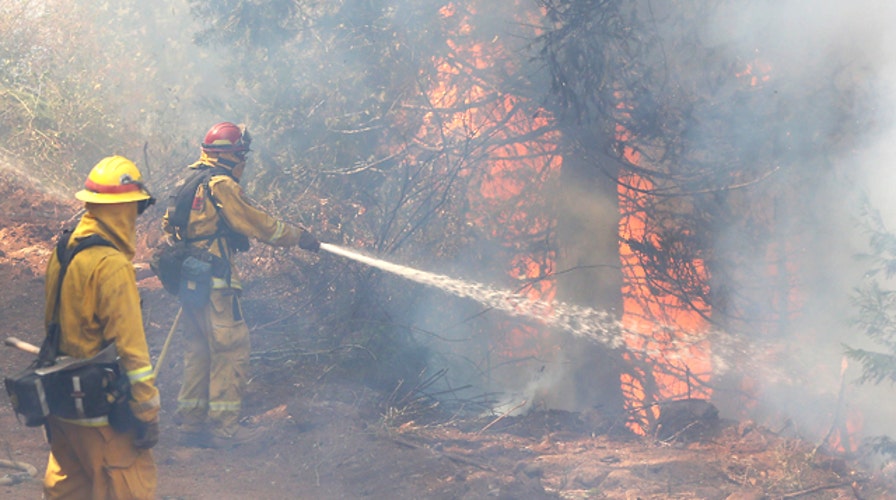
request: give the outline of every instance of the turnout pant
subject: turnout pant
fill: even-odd
[[[107,425],[92,427],[75,424],[52,417],[48,420],[51,450],[44,480],[44,499],[87,500],[154,499],[157,481],[156,467],[150,450],[141,450],[134,447],[134,433],[119,433]]]
[[[208,429],[215,435],[226,438],[232,436],[237,429],[247,377],[250,349],[249,331],[242,314],[238,289],[213,289],[208,303],[201,309],[184,309],[186,344],[182,385],[178,397],[177,413],[180,421],[180,431],[199,432]]]

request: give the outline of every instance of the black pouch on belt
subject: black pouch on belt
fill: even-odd
[[[115,380],[120,377],[117,363],[109,364],[89,364],[72,369],[56,372],[52,383],[47,386],[48,399],[50,406],[50,414],[64,418],[73,419],[95,418],[109,415],[112,406],[109,390]]]
[[[115,344],[109,344],[96,355],[90,358],[73,358],[65,356],[57,359],[54,365],[36,369],[35,373],[43,379],[51,415],[69,419],[88,419],[107,416],[111,410],[114,398],[110,392],[122,376],[118,361],[118,356]]]
[[[199,308],[203,307],[208,303],[211,291],[212,271],[212,264],[191,256],[184,260],[181,271],[181,279],[179,289],[179,298],[182,305],[194,308]]]
[[[36,427],[44,424],[50,412],[45,385],[46,380],[35,372],[33,367],[21,372],[12,377],[8,377],[4,379],[6,389],[17,417],[21,415],[25,420],[25,426]]]

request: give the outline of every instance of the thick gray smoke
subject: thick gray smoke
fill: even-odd
[[[772,351],[755,345],[748,360],[734,355],[723,360],[726,370],[746,363],[758,378],[761,401],[754,414],[773,428],[790,418],[808,435],[823,436],[837,412],[861,414],[866,435],[896,433],[888,387],[848,387],[840,404],[842,343],[862,347],[866,341],[849,329],[849,295],[864,271],[852,258],[867,243],[855,224],[858,195],[865,190],[891,228],[896,228],[896,198],[889,195],[896,182],[896,130],[893,123],[896,77],[896,4],[875,0],[777,0],[733,2],[699,20],[700,43],[730,54],[731,61],[767,63],[767,105],[793,124],[792,134],[809,129],[819,136],[795,143],[797,148],[811,144],[813,149],[781,151],[789,159],[805,157],[806,169],[817,163],[820,178],[816,200],[804,209],[818,215],[819,226],[792,228],[812,237],[803,252],[807,259],[799,264],[825,279],[802,284],[800,302],[806,310],[787,328],[792,337],[783,339]],[[578,392],[599,378],[605,363],[566,336],[550,337],[551,358],[525,360],[516,372],[489,365],[480,339],[471,338],[470,329],[505,329],[503,314],[484,312],[481,304],[448,304],[441,292],[423,292],[414,297],[417,302],[396,306],[414,328],[429,333],[449,363],[477,377],[490,378],[487,390],[507,390],[509,408],[538,397],[555,407],[577,409],[597,403]],[[145,133],[187,137],[188,146],[170,146],[186,156],[174,168],[194,159],[197,141],[208,125],[223,119],[240,121],[269,97],[243,89],[252,99],[235,100],[231,79],[244,75],[224,74],[218,52],[195,48],[190,39],[200,23],[190,19],[188,1],[176,0],[167,10],[181,30],[144,49],[152,52],[156,61],[189,61],[189,68],[160,66],[155,87],[169,89],[165,107],[138,111]],[[617,313],[619,305],[606,303],[619,289],[611,268],[618,265],[615,241],[596,240],[594,227],[611,228],[616,222],[615,187],[603,197],[588,198],[600,190],[586,178],[574,179],[550,200],[566,223],[559,238],[566,243],[560,269],[580,269],[561,278],[560,301]],[[485,12],[487,2],[480,2],[477,25],[502,34],[487,41],[521,44],[507,53],[522,54],[525,39],[514,32],[503,2],[493,2],[493,12]],[[472,249],[484,270],[465,268],[467,255],[458,259],[456,276],[491,284],[506,278],[507,262],[486,261],[491,248]],[[728,130],[694,130],[699,133],[765,138],[775,123],[731,123]],[[319,53],[323,68],[338,75],[340,62],[350,67],[358,53]],[[432,16],[424,19],[387,15],[406,22],[405,30],[425,29],[440,22],[435,10],[416,14]],[[265,137],[259,133],[258,156],[279,154],[283,144],[264,144]],[[573,380],[567,375],[591,364],[595,380]],[[594,158],[564,158],[564,169],[578,163],[593,169]],[[741,235],[732,230],[719,245],[737,246]],[[701,65],[684,54],[666,53],[680,64]],[[290,120],[301,121],[322,110],[304,109]],[[422,269],[440,268],[453,263],[424,262]],[[854,363],[845,374],[847,383],[858,375]],[[246,178],[249,189],[257,171],[254,164]],[[159,184],[167,178],[158,169],[152,180]],[[314,70],[308,70],[311,84],[321,76]],[[697,143],[712,143],[705,137],[689,137]],[[671,41],[681,33],[659,33]],[[825,89],[808,97],[803,89]],[[689,75],[671,75],[673,80],[688,80]],[[733,417],[736,408],[721,408]],[[141,150],[124,152],[140,158]],[[447,349],[462,344],[471,349]],[[283,168],[296,168],[284,159]],[[656,29],[672,29],[659,22]],[[283,53],[306,55],[304,50]],[[244,81],[252,82],[249,70]]]
[[[791,429],[810,439],[821,439],[835,423],[842,428],[846,420],[861,425],[863,436],[896,433],[890,417],[896,408],[882,403],[891,387],[855,386],[859,368],[855,362],[842,374],[843,345],[866,346],[867,341],[850,329],[849,319],[855,314],[849,300],[864,271],[853,257],[867,244],[866,236],[857,230],[858,198],[866,191],[892,227],[896,227],[896,202],[890,195],[894,148],[893,107],[896,88],[896,43],[893,27],[896,17],[896,6],[868,0],[856,2],[793,1],[733,2],[699,20],[702,43],[730,54],[730,60],[753,65],[758,79],[767,74],[769,80],[756,82],[768,98],[769,120],[790,123],[782,132],[794,136],[778,160],[792,170],[818,170],[815,197],[797,214],[790,214],[792,222],[780,221],[782,233],[806,235],[804,248],[793,249],[806,258],[795,265],[812,280],[797,283],[799,296],[791,300],[802,309],[773,343],[760,342],[723,360],[726,369],[748,371],[758,385],[755,392],[759,400],[748,416],[735,402],[725,408],[725,388],[717,393],[723,412],[732,417],[750,416],[773,428],[783,428],[786,421],[794,424]],[[514,403],[540,391],[553,394],[553,403],[575,409],[595,402],[561,394],[574,391],[565,369],[579,370],[584,359],[566,339],[557,339],[562,351],[537,375],[506,380],[504,388],[516,393]],[[728,124],[729,129],[710,132],[763,141],[778,123],[746,122]],[[584,205],[566,202],[579,196],[566,189],[556,201],[570,220],[593,224],[596,214]],[[572,264],[586,264],[575,257],[582,254],[591,265],[610,262],[584,237],[578,247],[566,250]],[[719,244],[736,247],[743,236],[732,230]],[[761,272],[768,268],[764,255],[756,255],[755,268]],[[755,311],[757,316],[774,317],[773,311]],[[668,54],[671,59],[687,59],[681,54]],[[675,74],[671,79],[687,80],[688,76]],[[578,159],[565,158],[565,168]],[[678,33],[663,33],[673,40]],[[546,365],[535,359],[534,368]],[[786,182],[773,176],[769,182]],[[699,144],[700,137],[688,138]]]
[[[847,386],[844,405],[840,402],[842,343],[862,346],[864,341],[849,330],[849,294],[863,273],[852,257],[866,244],[855,223],[857,194],[866,190],[891,226],[896,228],[896,198],[889,195],[896,173],[896,130],[892,121],[896,83],[896,5],[878,0],[768,0],[759,2],[727,2],[726,6],[699,19],[700,43],[730,54],[731,61],[768,63],[767,105],[793,124],[795,136],[805,129],[822,136],[794,142],[798,148],[811,143],[813,150],[783,150],[792,164],[794,156],[819,165],[818,199],[804,210],[819,214],[820,226],[792,228],[810,236],[801,266],[826,277],[823,281],[802,284],[800,301],[806,309],[787,330],[792,334],[771,350],[759,345],[718,363],[732,370],[747,364],[758,381],[761,400],[753,415],[771,427],[780,427],[786,418],[797,423],[798,430],[809,436],[823,436],[838,411],[847,414],[854,410],[864,418],[864,434],[896,433],[891,417],[895,409],[884,395],[893,388]],[[486,390],[507,391],[508,407],[540,398],[553,407],[580,409],[600,402],[602,389],[583,397],[608,364],[566,336],[550,337],[550,357],[523,360],[515,370],[488,365],[487,348],[469,331],[507,328],[500,313],[484,312],[481,304],[449,304],[441,292],[422,292],[415,297],[416,302],[398,306],[403,317],[419,331],[428,333],[448,365],[459,367],[450,376],[489,378]],[[567,243],[559,270],[591,267],[587,272],[577,271],[561,278],[561,301],[618,313],[618,304],[605,303],[619,290],[611,269],[618,264],[614,241],[596,241],[594,227],[613,227],[617,215],[613,190],[601,197],[587,198],[600,190],[585,177],[562,189],[551,202],[565,219],[560,238]],[[204,128],[218,119],[240,119],[251,111],[230,108],[225,80],[212,67],[215,60],[202,59],[193,70],[195,75],[172,75],[172,80],[201,78],[202,98],[229,112],[229,116],[211,116],[207,107],[200,106],[187,128],[195,141]],[[523,40],[513,34],[504,3],[494,1],[494,12],[484,12],[486,2],[480,2],[479,23],[506,34],[493,40]],[[729,123],[729,130],[702,130],[695,125],[696,132],[762,139],[776,123]],[[507,262],[480,262],[487,269],[477,272],[458,264],[459,276],[493,284],[506,276]],[[160,111],[146,116],[146,128],[158,128],[170,117]],[[593,169],[594,158],[564,158],[564,169],[577,163]],[[434,11],[431,19],[408,19],[406,30],[437,22]],[[351,61],[355,54],[320,54],[325,61]],[[590,380],[568,375],[590,366],[595,376]],[[741,234],[726,234],[722,245],[737,246]],[[687,67],[689,54],[666,54]],[[452,263],[428,262],[422,269],[440,268]],[[184,2],[173,2],[182,17],[188,12]],[[856,365],[847,372],[845,381],[856,378]],[[712,143],[707,137],[689,137],[697,143]],[[488,256],[490,249],[479,248],[470,252]],[[736,417],[737,408],[722,408],[723,412]],[[802,90],[825,88],[809,97]],[[687,80],[691,75],[671,75],[673,80]],[[660,33],[671,41],[680,33]],[[847,129],[848,141],[835,131]],[[610,379],[605,382],[618,388],[618,380]],[[658,30],[671,29],[658,22]]]
[[[782,112],[800,114],[806,130],[843,131],[852,138],[842,142],[843,132],[817,141],[818,151],[798,151],[806,160],[819,162],[818,173],[829,177],[819,184],[816,203],[804,209],[818,211],[819,227],[795,228],[816,236],[804,250],[808,260],[798,266],[815,267],[824,280],[801,285],[805,310],[789,329],[794,337],[784,344],[785,350],[768,359],[769,364],[786,368],[798,377],[786,382],[761,380],[759,416],[773,421],[790,419],[809,436],[822,437],[837,416],[860,423],[864,436],[896,432],[891,416],[896,408],[887,402],[893,387],[859,387],[849,383],[858,376],[858,365],[853,361],[843,378],[840,373],[843,345],[864,346],[866,341],[849,328],[849,319],[857,313],[850,307],[849,296],[864,272],[853,257],[867,245],[867,236],[857,231],[858,196],[866,191],[891,228],[896,227],[896,201],[890,194],[894,183],[893,164],[896,140],[893,117],[896,82],[896,4],[871,0],[822,2],[795,0],[742,3],[736,2],[706,20],[706,41],[742,54],[754,53],[759,60],[774,61],[771,81],[790,102],[780,103]],[[828,86],[825,100],[801,100],[802,90]],[[843,379],[846,383],[843,401],[838,400]],[[851,107],[843,114],[844,103]]]

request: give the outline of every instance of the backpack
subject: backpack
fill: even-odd
[[[211,178],[218,175],[233,176],[229,170],[219,167],[200,167],[177,183],[169,196],[168,207],[168,223],[174,230],[174,244],[164,244],[155,250],[151,258],[150,267],[159,279],[166,291],[193,305],[202,305],[210,290],[211,275],[229,280],[230,268],[229,261],[190,244],[197,241],[217,239],[226,239],[229,248],[235,251],[246,251],[250,247],[248,238],[232,230],[224,217],[220,215],[220,208],[209,188]],[[204,191],[219,214],[219,226],[214,234],[196,238],[186,238],[187,226],[199,186],[204,186]]]
[[[175,230],[176,239],[185,239],[189,219],[198,187],[203,184],[206,193],[210,194],[208,183],[213,175],[229,174],[226,170],[221,168],[200,168],[176,183],[172,192],[169,196],[168,207],[168,222]]]

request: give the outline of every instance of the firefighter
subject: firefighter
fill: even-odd
[[[175,216],[175,203],[171,204],[163,219],[163,229],[177,241],[183,241],[214,256],[214,269],[207,301],[187,301],[182,290],[180,298],[186,325],[186,343],[182,384],[178,397],[177,415],[181,445],[226,449],[257,440],[263,431],[240,425],[239,419],[246,386],[250,349],[249,333],[240,304],[241,282],[232,260],[234,253],[249,249],[249,237],[270,245],[284,247],[296,246],[316,253],[321,245],[309,230],[285,223],[255,206],[244,194],[239,183],[250,151],[251,138],[245,127],[229,122],[222,122],[210,127],[201,145],[199,160],[189,166],[190,178],[203,175],[206,180],[187,190],[189,217]],[[178,227],[175,220],[188,220],[186,227]]]
[[[86,211],[69,237],[68,249],[87,236],[99,235],[113,246],[91,246],[78,253],[70,262],[59,292],[58,318],[61,329],[59,353],[78,358],[91,358],[104,347],[114,343],[120,359],[119,365],[130,381],[130,430],[119,431],[110,426],[109,415],[86,419],[65,419],[51,415],[48,419],[47,428],[51,449],[44,481],[44,498],[154,499],[156,484],[156,467],[150,449],[158,442],[160,399],[154,381],[143,325],[135,271],[131,261],[135,254],[136,234],[136,219],[154,200],[141,181],[141,174],[133,162],[121,156],[111,156],[100,161],[90,172],[83,189],[74,196],[85,203]],[[48,324],[53,321],[60,264],[55,251],[48,262],[46,278],[47,307],[45,320]]]

